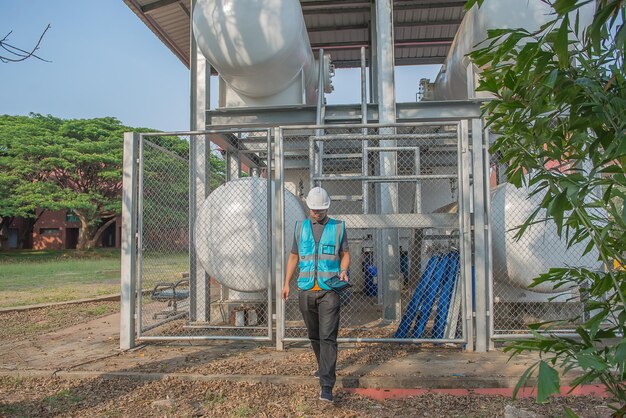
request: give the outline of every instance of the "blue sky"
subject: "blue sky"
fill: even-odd
[[[41,44],[38,55],[53,62],[48,63],[33,59],[17,63],[0,64],[0,114],[23,115],[33,112],[65,118],[86,118],[114,116],[128,126],[145,127],[167,131],[189,129],[189,74],[185,66],[174,56],[121,0],[0,0],[0,38],[13,31],[8,41],[13,45],[25,49],[32,48],[47,24],[52,25]],[[396,69],[397,102],[414,101],[419,79],[424,76],[434,78],[438,66],[427,66],[418,70],[414,67]],[[335,92],[328,96],[328,103],[348,103],[359,102],[359,71],[340,71],[334,80]]]

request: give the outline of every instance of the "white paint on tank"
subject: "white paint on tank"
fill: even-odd
[[[543,222],[530,226],[519,241],[514,238],[520,225],[524,222],[539,205],[546,193],[540,193],[528,198],[529,191],[526,187],[518,189],[510,183],[506,183],[497,187],[492,194],[492,222],[493,258],[494,276],[505,271],[511,285],[525,289],[541,274],[548,272],[549,268],[566,267],[585,267],[591,269],[601,269],[601,264],[598,260],[598,254],[595,249],[583,256],[583,252],[589,241],[584,241],[567,248],[566,240],[558,238],[556,226],[553,221]],[[545,283],[530,289],[535,292],[548,293],[555,293],[551,283]],[[546,210],[542,210],[536,219],[543,219]],[[557,292],[565,290],[561,288]]]
[[[485,0],[480,8],[475,6],[467,12],[460,25],[443,67],[436,79],[434,94],[434,100],[460,100],[468,98],[467,83],[467,67],[470,61],[466,55],[473,51],[476,45],[486,40],[488,29],[524,28],[530,31],[538,30],[545,23],[554,18],[550,13],[551,9],[543,0]],[[591,23],[594,11],[595,2],[591,2],[580,8],[580,24],[582,28]],[[575,16],[571,16],[570,20],[574,22]]]
[[[318,71],[312,52],[299,0],[198,0],[193,11],[193,32],[199,48],[205,57],[232,89],[243,95],[251,97],[264,97],[276,94],[287,88],[302,70],[304,74],[307,96],[315,97],[317,87]]]
[[[267,289],[269,268],[267,253],[272,236],[268,234],[267,215],[267,192],[268,182],[266,178],[249,177],[230,181],[214,190],[203,203],[198,213],[195,226],[196,241],[195,247],[199,261],[206,272],[224,286],[240,292],[257,292]],[[285,190],[285,245],[283,249],[286,256],[290,252],[295,223],[306,218],[297,197]]]

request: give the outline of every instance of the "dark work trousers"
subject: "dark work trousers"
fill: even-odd
[[[317,360],[320,379],[320,386],[325,386],[334,387],[336,379],[337,341],[340,313],[340,299],[338,294],[334,291],[310,291],[299,291],[299,306],[307,328],[309,338]]]

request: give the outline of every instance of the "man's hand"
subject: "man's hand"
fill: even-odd
[[[342,269],[339,275],[340,280],[348,282],[349,280],[349,276],[348,278],[347,271]]]
[[[290,290],[289,286],[287,285],[283,287],[282,294],[282,298],[283,300],[287,300],[289,296]]]

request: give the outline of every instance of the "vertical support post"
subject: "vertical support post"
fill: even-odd
[[[375,2],[376,14],[376,31],[377,79],[379,122],[384,125],[391,125],[396,123],[396,115],[394,71],[393,4],[392,0],[379,0]],[[383,315],[384,319],[393,320],[399,319],[401,315],[401,287],[399,270],[399,263],[400,259],[398,234],[396,230],[385,228],[382,232],[382,267]],[[393,182],[380,184],[380,212],[384,214],[398,213],[398,184]],[[380,152],[380,176],[394,176],[397,172],[397,152]],[[392,147],[396,145],[396,140],[380,140],[380,147]],[[395,128],[380,128],[380,134],[395,134]]]
[[[324,70],[325,66],[324,65],[324,50],[322,47],[318,52],[318,93],[317,102],[316,125],[320,126],[324,124],[325,116],[324,77],[325,79]],[[318,176],[323,173],[324,141],[315,141],[313,149],[314,152],[313,159],[315,166],[314,175]],[[320,128],[315,130],[315,134],[318,138],[324,135],[324,130]],[[312,184],[311,188],[317,185],[321,185],[321,181],[316,184]],[[317,149],[317,153],[315,153],[315,149]]]
[[[209,193],[209,174],[210,168],[208,164],[210,153],[210,140],[205,136],[196,136],[191,138],[190,151],[190,187],[189,222],[190,246],[189,250],[190,292],[190,321],[209,321],[210,317],[210,279],[199,263],[195,250],[195,222],[198,210]],[[192,29],[190,35],[190,131],[206,130],[206,111],[210,105],[210,66],[199,51]],[[195,7],[196,0],[192,0],[191,8]],[[190,24],[193,29],[193,21],[190,17]]]
[[[378,58],[378,54],[377,15],[376,4],[375,0],[371,0],[370,6],[371,10],[371,19],[369,27],[369,35],[371,47],[370,50],[370,103],[378,103],[378,71],[379,65]]]
[[[483,261],[478,258],[481,254],[478,250],[479,241],[475,240],[476,250],[476,351],[485,351],[494,349],[494,344],[491,338],[493,333],[493,278],[491,240],[491,199],[489,165],[489,137],[486,130],[483,130],[483,121],[474,119],[472,123],[472,132],[476,132],[475,129],[480,129],[480,138],[474,137],[472,144],[474,151],[474,156],[478,153],[483,154],[478,165],[475,157],[474,160],[474,212],[475,232],[480,228],[479,224],[482,223],[481,233],[484,240],[481,249],[484,256]],[[467,67],[467,97],[473,100],[476,96],[476,75],[479,69],[466,57],[464,62]],[[480,282],[484,289],[478,287],[479,279],[479,263],[484,274],[484,280]],[[484,345],[478,341],[484,331],[485,337]],[[478,297],[479,291],[484,297],[484,307],[482,297]],[[485,330],[481,329],[484,321]],[[480,182],[475,181],[480,177]],[[480,195],[482,199],[476,199]],[[479,320],[481,323],[479,328]]]
[[[490,143],[488,130],[486,128],[483,132],[484,178],[484,189],[483,193],[485,197],[485,256],[486,254],[485,267],[486,271],[485,275],[487,283],[487,307],[488,323],[487,338],[488,350],[496,349],[492,338],[494,330],[493,299],[493,261],[492,238],[491,193],[490,170],[489,145]]]
[[[366,66],[365,47],[361,47],[360,53],[361,57],[361,124],[367,124],[368,120],[367,111],[367,99],[366,76]],[[369,141],[365,138],[362,142],[362,176],[367,176],[369,170],[368,151]],[[362,181],[362,208],[363,214],[368,214],[369,199],[368,195],[369,191],[369,185],[367,181]],[[363,135],[367,135],[368,131],[367,127],[362,129]]]
[[[273,238],[268,238],[273,236],[274,232],[273,228],[275,223],[274,215],[275,211],[274,196],[274,184],[271,177],[273,168],[272,159],[272,129],[267,129],[266,133],[267,143],[266,141],[267,150],[266,157],[267,199],[267,234],[269,246],[267,253],[267,266],[268,270],[267,275],[267,311],[266,315],[268,328],[268,337],[271,341],[273,337],[273,323],[272,319],[274,310],[272,305],[273,297],[272,293],[273,287],[276,282],[275,277],[276,270],[274,261],[276,256],[276,252]]]
[[[316,154],[315,153],[316,141],[310,137],[309,142],[309,190],[315,187],[315,183],[314,178],[317,174]]]
[[[472,119],[472,149],[473,165],[472,169],[473,179],[474,223],[474,257],[475,291],[476,333],[476,352],[487,352],[489,336],[488,331],[488,290],[486,262],[487,262],[485,225],[485,192],[483,137],[483,127],[481,119]]]
[[[283,133],[282,128],[276,127],[274,131],[275,138],[274,155],[275,166],[274,170],[275,198],[275,232],[272,237],[273,258],[275,261],[276,283],[276,349],[280,351],[284,350],[285,303],[282,299],[282,290],[285,278],[284,229],[284,180],[283,149]]]
[[[229,150],[226,155],[227,171],[227,181],[230,181],[234,179],[238,179],[240,177],[241,165],[240,156],[238,152]]]
[[[415,199],[415,213],[422,213],[422,209],[421,205],[422,201],[421,192],[422,191],[421,184],[421,180],[416,180]],[[414,154],[415,162],[414,160],[415,168],[415,174],[420,176],[421,172],[421,152],[420,147],[416,147]]]
[[[136,327],[135,314],[136,292],[136,281],[137,267],[136,263],[137,247],[136,235],[137,229],[137,203],[138,195],[137,191],[138,179],[138,160],[139,134],[134,132],[126,132],[124,136],[123,165],[122,217],[121,276],[120,317],[120,348],[124,350],[133,348],[135,344],[135,331]]]
[[[460,239],[461,272],[463,281],[464,296],[463,305],[463,334],[467,342],[465,350],[469,352],[474,351],[473,302],[473,294],[474,290],[472,268],[472,241],[470,207],[470,167],[471,169],[469,146],[469,125],[467,120],[462,120],[459,125],[459,168],[458,195]]]
[[[396,120],[395,86],[394,75],[394,44],[393,21],[393,7],[392,0],[376,0],[375,5],[376,11],[375,15],[376,23],[376,48],[377,74],[377,84],[379,115],[379,123],[384,124],[394,124]]]
[[[228,182],[234,179],[238,179],[240,176],[241,167],[240,156],[238,151],[228,150],[226,153],[226,162],[225,181]],[[220,285],[220,300],[224,301],[229,299],[229,288],[224,285]]]

